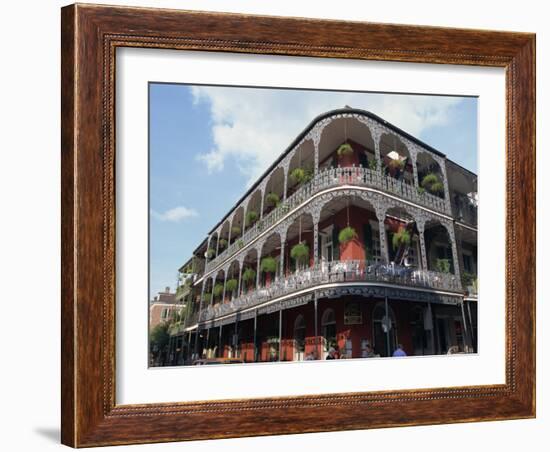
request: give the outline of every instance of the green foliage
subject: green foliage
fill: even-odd
[[[376,171],[378,168],[378,163],[376,159],[377,158],[373,158],[368,160],[368,166],[370,170]]]
[[[246,216],[245,220],[246,226],[250,226],[254,224],[257,220],[258,218],[258,214],[257,212],[252,210],[247,213]]]
[[[444,190],[443,184],[439,178],[435,173],[431,172],[424,176],[421,182],[421,187],[431,193],[436,195],[441,194]]]
[[[244,245],[244,244],[243,240],[238,240],[237,242],[237,246],[240,250]]]
[[[256,277],[256,271],[255,271],[251,268],[246,268],[243,273],[242,276],[243,281],[248,282],[254,281]]]
[[[210,303],[212,298],[212,294],[210,293],[204,293],[203,296],[203,301],[208,304]]]
[[[474,282],[477,282],[477,277],[475,274],[467,272],[463,272],[462,275],[462,283],[465,287],[474,285]]]
[[[337,155],[340,157],[353,154],[353,149],[351,145],[347,143],[341,144],[337,151]]]
[[[293,259],[298,263],[306,263],[309,257],[309,247],[306,242],[302,242],[293,246],[290,253],[292,259]]]
[[[209,248],[206,252],[206,257],[209,259],[213,258],[215,254],[215,250],[213,248]]]
[[[313,175],[313,170],[311,169],[300,168],[296,168],[290,173],[290,177],[292,181],[300,185],[301,184],[305,183],[312,179]]]
[[[226,285],[226,291],[233,293],[238,287],[238,283],[237,279],[232,278],[232,279],[227,280]]]
[[[213,296],[216,297],[220,297],[223,293],[223,289],[224,287],[222,283],[216,283],[213,289]]]
[[[450,260],[448,259],[437,259],[435,265],[436,271],[437,271],[441,273],[450,273]]]
[[[241,228],[237,226],[233,226],[231,229],[231,233],[232,237],[236,237],[240,235],[242,231],[242,229]]]
[[[227,240],[222,238],[222,239],[219,240],[219,247],[220,249],[224,249],[227,246],[228,242]]]
[[[421,187],[419,187],[418,186],[417,191],[419,195],[423,195],[426,191],[425,188]]]
[[[155,345],[159,350],[163,350],[167,346],[169,341],[169,337],[170,337],[168,332],[169,326],[168,322],[164,322],[157,325],[151,330],[150,335],[150,345],[152,349]]]
[[[338,235],[338,239],[340,244],[344,244],[358,237],[357,233],[355,229],[349,226],[347,226],[340,231]]]
[[[400,227],[398,231],[392,235],[392,245],[394,249],[395,250],[399,248],[401,246],[409,246],[411,241],[410,233],[403,227]]]
[[[275,273],[277,268],[277,262],[273,257],[267,256],[269,257],[264,257],[261,261],[260,267],[262,272],[267,273]]]
[[[268,194],[267,193],[266,200],[270,206],[278,206],[280,203],[280,199],[278,194],[272,192]]]
[[[397,159],[390,159],[388,163],[388,167],[391,169],[396,170],[401,170],[403,169],[405,164],[404,161],[405,160]]]

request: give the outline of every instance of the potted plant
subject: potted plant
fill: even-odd
[[[400,227],[397,232],[394,233],[392,237],[392,243],[394,250],[396,250],[401,246],[408,246],[410,245],[411,239],[409,231],[403,227]]]
[[[401,171],[403,170],[405,165],[404,161],[398,158],[396,159],[390,159],[388,163],[388,167],[390,175],[394,177],[398,176]]]
[[[311,169],[306,169],[301,167],[297,167],[299,168],[295,168],[290,174],[290,177],[293,182],[299,185],[301,185],[307,182],[312,179],[313,175],[313,170]]]
[[[347,226],[340,231],[338,235],[338,239],[340,244],[345,244],[354,239],[357,238],[357,233],[355,229],[353,227]]]
[[[438,176],[435,173],[431,172],[424,176],[421,182],[420,186],[432,194],[437,195],[441,195],[444,190],[443,184]]]
[[[250,210],[246,215],[245,222],[247,227],[249,227],[255,223],[257,221],[258,217],[258,213],[256,211]]]
[[[309,257],[309,247],[306,242],[300,242],[292,247],[290,254],[291,258],[295,260],[297,264],[298,263],[306,263]]]
[[[448,259],[437,259],[435,265],[436,271],[437,271],[441,273],[450,273],[450,260]]]
[[[280,202],[280,196],[275,193],[271,192],[267,194],[266,199],[266,200],[270,206],[275,207],[279,206]]]
[[[244,245],[244,244],[243,240],[239,240],[238,239],[237,244],[238,249],[241,249]]]
[[[222,239],[219,240],[219,247],[220,249],[224,249],[227,246],[228,242],[227,240],[222,238]]]
[[[261,271],[265,273],[275,273],[277,268],[277,262],[274,257],[267,256],[269,257],[265,257],[261,260],[260,267]]]
[[[208,248],[206,252],[206,257],[209,259],[213,258],[215,254],[215,250],[212,248]]]
[[[210,293],[204,293],[203,296],[203,301],[208,304],[210,303],[212,298],[212,294]]]

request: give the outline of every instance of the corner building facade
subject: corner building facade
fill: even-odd
[[[314,119],[208,234],[182,269],[194,269],[185,325],[179,332],[185,344],[180,362],[191,363],[198,358],[225,357],[238,358],[246,362],[324,359],[332,347],[343,357],[392,356],[399,343],[408,355],[418,355],[475,352],[477,348],[477,175],[447,159],[445,155],[368,111],[346,108],[327,112]]]

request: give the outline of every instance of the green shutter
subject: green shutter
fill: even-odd
[[[333,227],[332,239],[333,249],[333,260],[339,260],[340,258],[340,246],[338,237],[339,233],[339,227],[335,224]]]

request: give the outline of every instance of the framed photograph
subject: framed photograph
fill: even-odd
[[[62,9],[62,443],[78,447],[524,418],[535,417],[535,38],[533,34],[73,4]]]

